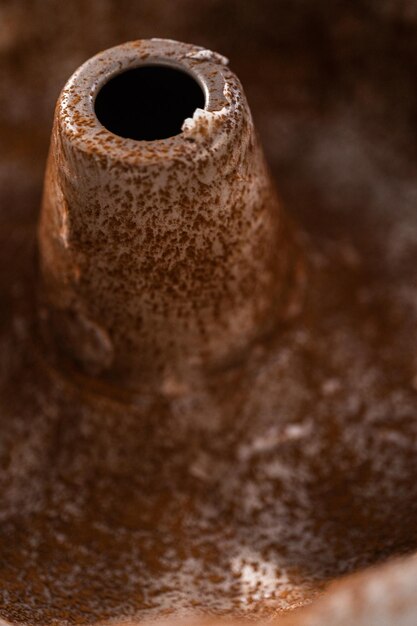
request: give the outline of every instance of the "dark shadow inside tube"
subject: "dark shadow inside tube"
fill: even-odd
[[[126,138],[149,141],[167,138],[179,134],[185,118],[192,117],[197,108],[204,108],[205,100],[203,90],[195,79],[184,71],[164,65],[147,65],[128,70],[110,79],[100,90],[95,100],[95,112],[98,119],[104,127],[116,135]]]

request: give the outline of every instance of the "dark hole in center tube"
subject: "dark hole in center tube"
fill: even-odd
[[[106,83],[98,93],[95,103],[95,112],[102,125],[114,134],[127,138],[150,141],[167,138],[179,134],[185,118],[192,117],[197,108],[204,108],[205,100],[203,90],[195,79],[185,72],[171,67],[160,65],[140,66],[117,75]]]

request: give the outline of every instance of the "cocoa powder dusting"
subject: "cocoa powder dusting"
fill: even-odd
[[[415,147],[410,135],[415,129],[414,73],[400,67],[402,58],[416,59],[413,15],[398,15],[387,2],[383,11],[364,1],[357,10],[343,2],[337,11],[321,1],[315,10],[299,1],[300,22],[294,25],[288,11],[265,1],[266,20],[249,7],[238,23],[236,41],[222,31],[207,41],[210,24],[234,24],[234,3],[202,3],[195,16],[185,0],[176,3],[175,19],[159,2],[146,3],[148,13],[123,2],[124,14],[115,2],[90,3],[80,27],[81,2],[68,3],[57,20],[57,34],[35,35],[47,9],[56,13],[57,2],[36,3],[33,30],[23,17],[28,3],[16,2],[0,9],[11,25],[5,36],[0,29],[1,60],[7,85],[16,85],[16,95],[0,115],[1,136],[8,148],[0,152],[0,608],[0,618],[14,624],[59,625],[202,615],[247,618],[277,617],[314,600],[335,579],[416,549],[417,393],[416,329],[417,325]],[[304,250],[302,260],[294,253],[289,280],[303,283],[303,304],[294,296],[292,316],[275,311],[274,329],[252,340],[242,356],[184,382],[181,378],[161,377],[158,389],[125,389],[57,365],[39,335],[36,319],[38,272],[36,228],[53,104],[65,79],[90,53],[131,38],[155,33],[200,42],[227,55],[244,85],[285,210],[297,227],[297,245]],[[302,27],[315,18],[317,36],[301,43]],[[67,26],[92,37],[68,42]],[[56,52],[49,77],[43,68],[51,46]],[[255,19],[257,36],[245,48],[244,39]],[[273,38],[268,19],[282,22]],[[398,108],[393,115],[394,91],[398,94]],[[155,277],[169,286],[172,277]],[[96,29],[83,23],[97,18]],[[200,231],[209,227],[201,216]]]

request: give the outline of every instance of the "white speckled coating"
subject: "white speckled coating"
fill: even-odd
[[[40,245],[45,307],[44,314],[60,348],[92,374],[109,374],[131,387],[160,375],[170,380],[186,378],[190,368],[210,368],[232,362],[257,338],[270,331],[279,314],[287,314],[287,279],[293,264],[289,257],[290,242],[254,130],[252,119],[238,79],[227,67],[224,57],[198,47],[170,41],[151,40],[131,42],[106,51],[90,59],[70,78],[58,101],[45,185],[40,233]],[[147,142],[121,138],[104,128],[95,117],[94,100],[101,86],[114,75],[137,65],[161,63],[181,68],[195,76],[206,92],[206,106],[184,122],[182,134],[167,139]]]

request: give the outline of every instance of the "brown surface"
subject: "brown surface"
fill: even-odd
[[[39,233],[39,244],[44,306],[41,312],[49,344],[52,325],[56,351],[61,358],[63,349],[78,368],[103,379],[108,385],[131,388],[135,393],[178,387],[183,394],[209,372],[241,361],[247,347],[265,335],[281,320],[295,315],[300,305],[305,274],[289,223],[278,202],[239,80],[227,66],[227,59],[205,49],[166,40],[139,40],[111,48],[87,61],[68,81],[57,104],[45,182]],[[183,133],[156,141],[136,141],[113,135],[99,123],[91,100],[112,73],[140,64],[163,62],[176,64],[200,80],[208,94],[207,104],[185,120]]]
[[[7,620],[37,624],[89,623],[114,618],[155,616],[174,609],[238,615],[261,615],[284,611],[311,600],[333,579],[399,553],[414,552],[416,531],[416,271],[417,235],[415,165],[415,22],[410,3],[403,3],[403,14],[385,2],[383,11],[369,2],[355,6],[300,2],[274,9],[275,3],[245,4],[205,2],[193,13],[189,3],[140,3],[64,3],[43,2],[27,4],[18,1],[0,7],[11,26],[1,33],[2,138],[7,148],[0,154],[0,291],[1,505],[0,550],[1,616]],[[75,384],[53,369],[34,341],[31,324],[34,265],[34,232],[53,103],[64,80],[92,52],[123,40],[156,34],[204,43],[231,57],[231,65],[245,85],[281,195],[304,229],[311,273],[308,305],[298,323],[279,328],[273,341],[255,347],[245,363],[197,386],[191,394],[173,399],[160,394],[138,397],[133,407]]]

